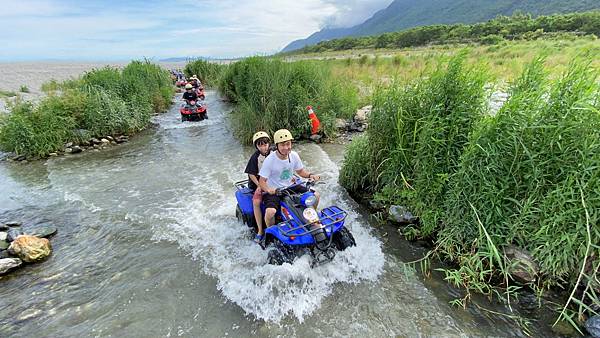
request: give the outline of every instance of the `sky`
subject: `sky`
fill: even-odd
[[[378,10],[385,8],[393,0],[251,0],[245,1],[223,0],[87,0],[0,0],[0,61],[6,62],[43,60],[120,61],[143,58],[158,59],[173,57],[196,57],[229,58],[270,54],[277,52],[294,40],[306,37],[324,27],[348,27],[363,22]]]

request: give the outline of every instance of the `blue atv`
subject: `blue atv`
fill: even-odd
[[[265,229],[265,237],[263,248],[272,247],[268,254],[268,264],[280,265],[286,263],[292,263],[296,257],[308,253],[313,257],[312,266],[330,261],[334,258],[337,250],[343,250],[356,244],[351,232],[343,225],[348,213],[336,206],[329,206],[318,213],[314,207],[317,199],[312,191],[301,193],[294,192],[292,188],[303,184],[309,189],[315,182],[298,181],[298,183],[288,187],[277,189],[277,193],[281,198],[281,207],[276,214],[276,224]],[[252,192],[247,186],[248,180],[235,182],[237,203],[236,217],[251,228],[253,235],[258,230],[253,211]],[[265,210],[264,205],[260,205],[264,216]]]

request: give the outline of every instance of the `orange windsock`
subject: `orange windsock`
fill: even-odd
[[[318,118],[314,112],[312,108],[312,106],[307,106],[308,114],[309,112],[309,117],[311,121],[312,128],[311,129],[311,134],[314,135],[318,133],[320,126],[320,122]]]

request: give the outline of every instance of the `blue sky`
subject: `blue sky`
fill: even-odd
[[[61,60],[127,60],[146,57],[157,59],[171,57],[199,56],[225,58],[274,53],[295,39],[304,38],[317,31],[325,25],[339,27],[349,26],[362,22],[378,10],[387,6],[392,0],[272,0],[253,0],[243,1],[221,0],[152,0],[138,1],[95,0],[85,1],[63,0],[0,0],[0,61]]]

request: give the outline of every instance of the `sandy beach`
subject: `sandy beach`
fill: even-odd
[[[121,67],[125,66],[128,62],[18,62],[13,63],[0,63],[0,90],[15,92],[23,99],[29,101],[36,101],[43,94],[41,90],[42,84],[54,79],[60,82],[72,78],[77,77],[87,71],[97,68],[101,68],[107,66]],[[175,68],[184,68],[185,62],[166,63],[158,62],[158,64],[168,69]],[[6,106],[7,100],[14,100],[14,98],[8,98],[0,99],[0,111],[6,112]],[[18,90],[24,85],[29,89],[29,93],[22,93]]]

